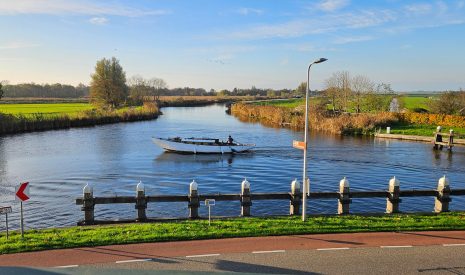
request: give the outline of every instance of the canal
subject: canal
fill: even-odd
[[[252,192],[281,192],[290,190],[290,183],[293,179],[302,177],[302,151],[292,148],[292,140],[303,140],[303,133],[285,129],[268,128],[257,123],[246,123],[226,114],[224,105],[213,105],[204,107],[189,107],[163,108],[163,114],[157,120],[13,135],[0,137],[0,206],[12,205],[14,213],[10,217],[10,226],[18,228],[19,203],[14,201],[14,187],[23,181],[29,181],[31,199],[25,203],[25,214],[26,228],[39,228],[74,225],[83,216],[79,206],[75,206],[75,198],[82,195],[82,188],[87,183],[92,185],[96,196],[121,196],[134,195],[136,185],[140,180],[145,184],[146,194],[187,194],[190,181],[196,179],[200,193],[240,193],[240,182],[246,177],[250,182]],[[311,132],[308,167],[312,191],[336,191],[341,178],[348,177],[352,190],[386,190],[390,177],[395,176],[400,180],[402,189],[434,189],[440,176],[448,175],[452,188],[465,188],[465,149],[456,147],[451,155],[445,150],[437,153],[431,149],[431,144],[355,137],[343,137]],[[152,143],[151,137],[215,137],[226,140],[230,133],[237,142],[257,144],[256,150],[248,154],[228,155],[181,155],[164,152]],[[148,217],[188,217],[187,203],[159,203],[148,205],[147,213]],[[134,205],[96,205],[96,219],[135,218]],[[261,201],[253,203],[251,215],[286,215],[289,210],[289,201]],[[385,212],[385,199],[354,199],[351,208],[352,212]],[[401,211],[432,211],[434,198],[404,198],[401,207]],[[238,216],[240,212],[240,202],[219,202],[212,211],[213,216]],[[337,203],[333,200],[309,201],[308,213],[337,213]],[[453,198],[451,209],[465,209],[465,198]],[[0,230],[4,230],[4,219],[0,216]],[[200,214],[205,216],[207,209],[201,205]]]

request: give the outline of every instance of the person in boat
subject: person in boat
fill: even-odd
[[[230,134],[227,141],[228,144],[233,144],[233,139]]]

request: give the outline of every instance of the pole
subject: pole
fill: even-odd
[[[23,211],[23,203],[21,200],[20,206],[21,210],[20,208],[20,219],[21,233],[21,237],[23,240],[24,236],[24,226]]]
[[[303,181],[302,198],[302,221],[306,221],[306,208],[307,188],[308,190],[307,183],[307,156],[308,134],[308,119],[309,103],[308,105],[309,97],[309,91],[310,93],[309,86],[310,72],[311,66],[315,63],[311,63],[308,68],[307,79],[306,99],[305,116],[305,121],[304,144],[305,142],[303,161],[303,176],[302,183]]]
[[[9,235],[8,224],[8,213],[6,213],[6,235],[7,241],[9,239]]]
[[[209,227],[211,224],[211,207],[209,203],[208,207],[209,211]]]

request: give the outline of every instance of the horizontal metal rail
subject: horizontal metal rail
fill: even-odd
[[[117,196],[115,197],[93,197],[94,204],[113,204],[136,203],[138,199],[134,196]],[[145,198],[147,202],[189,202],[189,195],[153,195],[151,196],[146,196]],[[252,201],[257,200],[291,200],[292,196],[291,193],[285,192],[279,193],[251,193],[250,196]],[[350,198],[390,198],[390,192],[386,191],[351,191],[348,194]],[[206,199],[214,199],[217,201],[241,201],[241,194],[199,194],[198,199],[203,202]],[[411,190],[400,190],[399,195],[402,197],[413,197],[438,196],[439,192],[436,190],[419,190],[413,189]],[[341,193],[337,192],[312,192],[308,198],[311,199],[340,199]],[[451,189],[450,194],[452,196],[465,196],[465,189]],[[76,199],[76,205],[83,205],[85,200],[81,197]]]

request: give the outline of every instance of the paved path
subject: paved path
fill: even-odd
[[[104,246],[100,247],[67,249],[0,255],[0,266],[20,266],[43,267],[72,266],[92,265],[110,263],[117,263],[122,264],[153,261],[169,263],[171,258],[196,259],[210,257],[217,257],[223,254],[246,253],[253,255],[276,254],[287,252],[308,251],[342,251],[357,248],[369,248],[398,249],[427,246],[437,246],[441,249],[454,249],[465,248],[465,231],[432,231],[428,232],[398,232],[376,233],[328,234],[244,238],[173,242]]]

